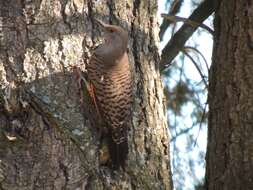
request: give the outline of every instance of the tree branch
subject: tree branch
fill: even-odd
[[[209,67],[207,61],[202,53],[196,48],[188,46],[185,46],[184,49],[188,51],[189,50],[193,50],[194,51],[201,56],[204,61],[206,68],[209,74]]]
[[[194,59],[189,55],[185,49],[182,50],[182,51],[192,62],[198,71],[205,85],[206,89],[208,89],[208,84],[203,73],[202,72],[200,68]]]
[[[160,70],[162,70],[166,68],[172,60],[176,57],[179,52],[184,46],[185,43],[191,36],[196,30],[199,26],[192,26],[188,24],[185,23],[175,34],[168,43],[162,51],[162,53],[160,65]],[[197,23],[201,23],[213,13],[214,9],[214,5],[213,0],[204,0],[192,14],[188,19]]]
[[[183,0],[174,0],[171,4],[171,6],[169,10],[167,15],[175,15],[179,12],[183,2]],[[172,22],[171,21],[167,19],[163,19],[163,21],[161,25],[160,26],[160,30],[159,34],[160,40],[162,40],[164,35],[164,34],[169,26]]]
[[[183,23],[188,24],[192,26],[193,27],[200,27],[206,30],[213,35],[214,33],[213,29],[212,29],[206,25],[201,23],[198,23],[189,19],[177,16],[164,14],[161,14],[161,16],[168,20],[172,22],[185,22]]]

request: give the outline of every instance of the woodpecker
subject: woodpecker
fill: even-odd
[[[90,82],[92,90],[94,94],[95,103],[105,124],[105,131],[103,128],[101,138],[106,138],[112,167],[117,170],[120,166],[124,169],[128,153],[128,141],[127,137],[129,121],[131,116],[131,107],[133,100],[133,78],[129,63],[127,52],[128,38],[128,33],[121,27],[114,25],[106,24],[99,20],[95,19],[96,23],[103,28],[104,34],[104,42],[97,47],[91,57],[87,66],[88,79]]]

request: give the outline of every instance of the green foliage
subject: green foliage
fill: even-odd
[[[180,81],[173,87],[171,91],[168,90],[168,88],[164,88],[167,89],[166,96],[168,104],[168,108],[172,110],[175,113],[173,114],[181,115],[182,107],[188,102],[189,102],[193,94],[193,93],[189,88],[189,87],[186,82]]]
[[[195,187],[195,190],[206,190],[205,186],[204,185],[203,181],[201,182],[196,185],[195,185],[194,189]]]

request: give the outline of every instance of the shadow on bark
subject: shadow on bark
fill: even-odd
[[[69,121],[64,121],[67,115],[60,117],[61,109],[75,109],[77,114],[82,113],[79,99],[78,98],[78,90],[75,86],[75,80],[70,73],[58,73],[49,76],[48,78],[41,79],[25,85],[15,89],[5,88],[1,95],[1,112],[0,123],[1,128],[0,147],[1,162],[0,179],[0,183],[3,189],[15,189],[17,185],[21,188],[36,189],[40,189],[42,184],[52,187],[74,189],[78,187],[88,185],[88,179],[95,175],[98,175],[98,165],[96,151],[98,142],[95,133],[93,133],[89,123],[88,118],[82,117],[84,122],[79,122],[68,124]],[[58,86],[60,80],[64,87],[57,90],[57,93],[61,93],[65,94],[66,101],[62,101],[52,100],[53,97],[44,93],[41,97],[41,92],[43,92],[43,84],[49,80],[56,81]],[[54,101],[53,105],[62,104],[57,106],[51,106],[51,101]],[[77,127],[71,130],[70,126]],[[38,88],[35,93],[31,92]],[[39,185],[31,187],[31,185]],[[80,125],[78,130],[78,124]]]

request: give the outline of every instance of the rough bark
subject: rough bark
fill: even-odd
[[[213,61],[210,73],[209,104],[210,108],[209,117],[209,124],[208,141],[206,185],[208,190],[249,190],[253,189],[253,104],[253,19],[253,0],[222,0],[215,14],[215,34],[213,54]]]
[[[137,0],[113,1],[103,0],[99,1],[83,0],[43,0],[39,1],[17,0],[0,0],[0,119],[0,189],[4,190],[65,189],[171,189],[171,180],[169,164],[169,150],[163,93],[158,64],[159,58],[157,47],[158,31],[158,24],[156,18],[157,2],[150,0],[141,1]],[[100,167],[98,161],[99,144],[96,131],[82,111],[90,108],[81,103],[77,84],[72,67],[78,64],[83,70],[89,58],[91,50],[99,41],[100,32],[93,21],[94,17],[123,26],[129,31],[130,40],[129,47],[129,56],[135,76],[135,101],[129,137],[129,153],[126,170],[122,171],[111,172],[107,167]],[[16,137],[11,141],[8,136]]]

